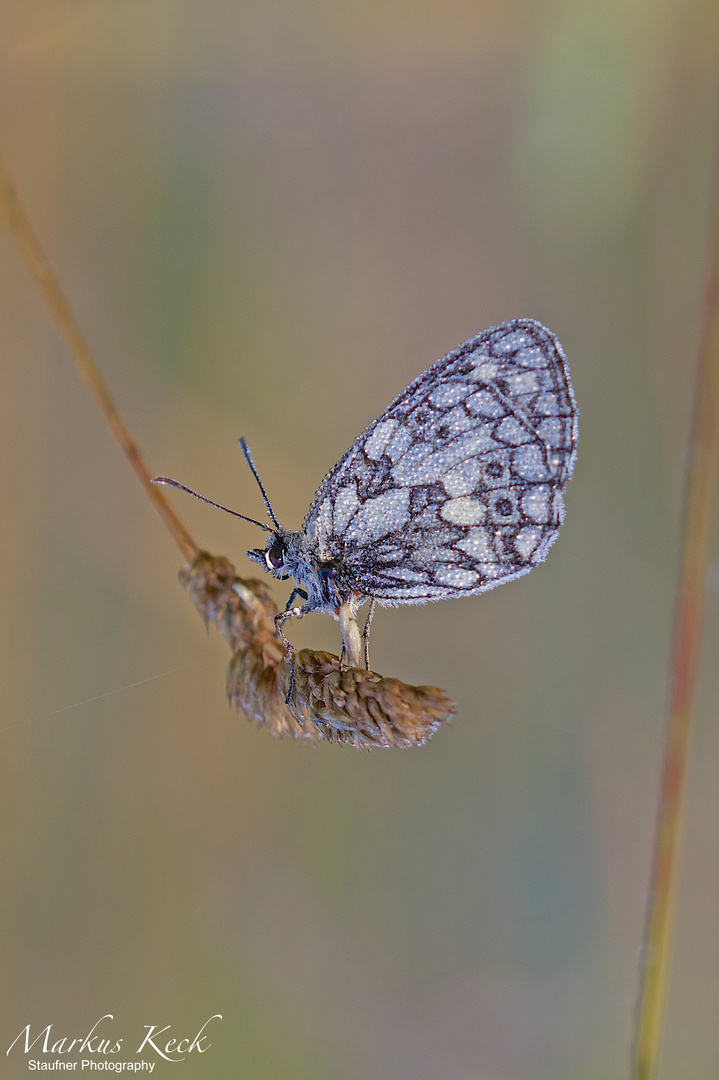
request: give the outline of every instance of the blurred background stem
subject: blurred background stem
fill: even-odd
[[[693,710],[699,658],[705,590],[715,510],[719,440],[719,165],[715,165],[713,205],[709,236],[706,285],[692,427],[689,441],[681,560],[676,597],[668,696],[664,759],[653,853],[653,866],[641,955],[642,961],[633,1055],[633,1080],[652,1080],[657,1072],[671,951],[693,719]]]

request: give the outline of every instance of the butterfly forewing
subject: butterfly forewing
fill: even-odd
[[[557,338],[534,320],[517,320],[488,329],[450,352],[409,385],[359,437],[324,479],[304,522],[304,533],[320,560],[336,563],[348,588],[386,604],[414,603],[481,592],[525,573],[542,560],[556,537],[564,516],[563,493],[575,464],[577,434],[577,410],[566,361]]]

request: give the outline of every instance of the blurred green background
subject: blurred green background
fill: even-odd
[[[595,4],[587,0],[203,0],[4,0],[0,6],[0,143],[32,218],[148,464],[251,516],[264,517],[260,496],[235,444],[247,437],[280,521],[298,528],[322,477],[356,435],[413,378],[462,339],[510,317],[536,316],[557,332],[569,356],[581,414],[579,457],[563,532],[547,563],[523,581],[470,600],[377,612],[372,665],[385,674],[444,687],[459,704],[456,720],[423,748],[404,753],[276,743],[226,706],[224,641],[206,630],[176,580],[181,559],[79,381],[8,233],[0,232],[2,508],[2,925],[0,1031],[3,1077],[27,1076],[24,1054],[3,1052],[23,1027],[80,1037],[107,1012],[129,1058],[150,1023],[189,1037],[214,1013],[211,1049],[154,1074],[280,1080],[588,1080],[625,1076],[654,816],[681,505],[682,466],[689,429],[715,137],[719,9],[707,0]],[[712,1080],[719,1074],[718,810],[719,572],[711,574],[675,950],[661,1078]],[[243,550],[259,543],[255,529],[178,494],[170,496],[199,543],[253,573]],[[291,627],[296,644],[338,650],[337,624],[317,616]]]

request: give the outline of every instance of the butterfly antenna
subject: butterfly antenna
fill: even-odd
[[[263,485],[251,455],[250,450],[243,436],[239,441],[239,445],[250,468],[257,482],[262,494],[269,516],[277,529],[282,528],[277,520],[268,496]]]
[[[171,486],[183,491],[208,504],[244,520],[256,525],[268,533],[274,532],[270,527],[263,523],[226,507],[200,494],[183,484],[173,479],[166,477],[159,476],[152,479],[152,484]]]

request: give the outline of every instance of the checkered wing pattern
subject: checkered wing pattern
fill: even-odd
[[[565,356],[557,337],[535,320],[516,320],[489,329],[454,349],[411,383],[358,438],[322,482],[302,527],[308,543],[320,559],[335,562],[344,585],[355,593],[376,598],[382,604],[416,603],[479,593],[527,573],[545,558],[564,519],[563,494],[575,464],[578,414]]]

